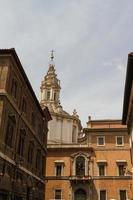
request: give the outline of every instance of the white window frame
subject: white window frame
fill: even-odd
[[[54,189],[54,200],[56,200],[55,197],[55,191],[57,190],[61,190],[61,200],[62,198],[62,189],[61,188],[58,188]]]
[[[107,162],[105,161],[106,162],[101,161],[97,161],[97,166],[98,172],[98,176],[102,177],[106,176],[106,172],[107,168],[106,170],[107,166]],[[100,172],[99,167],[100,165],[104,165],[105,169],[104,168],[105,171],[103,172],[105,172],[103,176],[100,175],[99,170]]]
[[[117,164],[117,176],[122,176],[122,175],[119,175],[119,165],[121,165],[121,164],[125,166],[125,169],[127,168],[127,161],[126,160],[116,160],[116,164]],[[124,172],[124,175],[123,176],[125,176],[127,174]],[[125,170],[125,171],[127,171]]]
[[[97,136],[97,146],[105,146],[105,136]],[[103,145],[99,144],[99,138],[103,138],[103,144],[101,144]]]
[[[124,146],[124,136],[116,136],[116,146]],[[118,138],[121,137],[122,139],[122,144],[118,144],[117,142],[117,138]]]
[[[54,160],[55,168],[55,175],[56,177],[60,177],[63,176],[64,172],[64,161],[62,160],[56,160],[55,162]],[[57,176],[56,173],[56,171],[57,165],[61,165],[61,176]]]

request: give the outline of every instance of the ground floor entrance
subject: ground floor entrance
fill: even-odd
[[[86,200],[87,199],[87,195],[85,191],[83,189],[79,189],[75,191],[74,196],[74,200]]]

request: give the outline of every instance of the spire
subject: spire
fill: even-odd
[[[60,86],[60,82],[58,78],[57,79],[56,69],[55,71],[54,56],[54,51],[53,49],[50,53],[50,58],[49,67],[46,75],[45,75],[41,85],[41,103],[42,107],[44,106],[48,106],[50,110],[56,110],[57,108],[59,109],[60,102],[59,98],[60,100],[60,91],[61,87]]]
[[[50,58],[52,62],[54,58],[54,50],[51,50],[51,57]]]
[[[54,71],[55,71],[54,66],[55,68],[54,57],[54,50],[52,50],[50,51],[50,55],[49,68],[50,72],[51,70]]]

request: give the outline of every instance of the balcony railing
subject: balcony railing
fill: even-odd
[[[72,183],[79,183],[77,182],[83,183],[87,183],[91,181],[91,176],[70,176],[69,179]]]

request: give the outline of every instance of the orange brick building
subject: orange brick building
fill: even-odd
[[[75,144],[54,144],[48,145],[48,152],[46,166],[46,200],[59,199],[64,199],[79,200],[77,199],[94,200],[117,199],[124,200],[133,198],[132,177],[127,174],[128,169],[131,168],[130,149],[129,144],[129,140],[126,127],[121,125],[121,120],[91,120],[87,123],[88,127],[84,129],[84,134],[80,135],[79,143]]]

